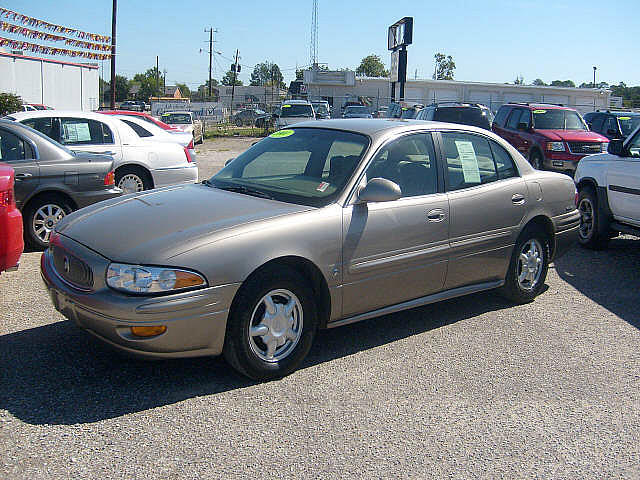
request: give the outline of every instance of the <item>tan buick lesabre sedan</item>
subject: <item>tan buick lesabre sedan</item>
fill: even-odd
[[[150,357],[178,357],[222,354],[239,373],[262,380],[283,376],[297,368],[308,353],[318,328],[330,328],[483,290],[498,292],[517,303],[532,301],[542,290],[550,261],[566,251],[576,239],[579,222],[573,180],[565,175],[534,170],[513,147],[489,131],[467,126],[433,122],[355,119],[305,122],[277,132],[260,141],[201,184],[168,187],[105,201],[67,216],[59,223],[41,262],[42,275],[56,308],[80,327],[122,351]]]

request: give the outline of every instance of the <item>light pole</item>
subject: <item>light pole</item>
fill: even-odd
[[[116,58],[116,27],[117,5],[117,0],[113,0],[112,7],[112,21],[111,56],[111,85],[110,108],[115,110],[116,94],[115,88],[116,78],[116,64],[115,66]]]
[[[595,66],[593,66],[593,88],[597,88],[596,85],[596,73],[597,67]]]

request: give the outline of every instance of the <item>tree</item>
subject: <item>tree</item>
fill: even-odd
[[[570,80],[565,80],[563,81],[559,80],[555,80],[550,83],[551,86],[564,87],[568,87],[575,88],[576,86],[574,82]]]
[[[524,85],[524,78],[522,75],[518,75],[514,81],[514,84],[517,85]]]
[[[191,92],[188,86],[184,83],[176,83],[176,87],[178,87],[181,93],[184,98],[190,98],[191,96]]]
[[[230,70],[223,76],[222,81],[222,85],[228,86],[232,86],[233,84],[234,77],[236,78],[235,83],[236,86],[242,86],[243,82],[237,78],[236,74]]]
[[[389,77],[389,71],[385,69],[385,65],[382,63],[381,58],[377,55],[373,54],[363,58],[360,64],[356,70],[356,75],[360,76],[371,77]]]
[[[129,94],[129,90],[130,88],[128,79],[124,76],[120,75],[115,75],[115,83],[116,101],[121,102],[126,100]]]
[[[544,81],[539,78],[536,78],[532,83],[532,85],[539,86],[547,86],[547,85]]]
[[[278,86],[284,88],[283,76],[278,65],[272,62],[266,61],[256,65],[251,75],[250,85],[255,86]]]
[[[22,109],[22,100],[20,96],[10,93],[0,93],[0,116],[3,116],[23,110]]]
[[[435,71],[432,78],[435,80],[454,80],[454,71],[456,67],[455,63],[451,55],[447,56],[441,53],[437,53],[434,55],[435,63]]]
[[[159,79],[163,75],[154,67],[149,69],[144,73],[136,74],[132,80],[140,85],[140,89],[136,96],[139,100],[143,100],[147,101],[150,97],[157,97],[161,96],[161,84]],[[158,83],[155,82],[158,78]]]

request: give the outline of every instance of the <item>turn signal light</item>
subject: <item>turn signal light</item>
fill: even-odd
[[[192,158],[190,153],[187,147],[183,147],[187,162],[190,163],[192,162]]]
[[[159,335],[165,332],[167,328],[166,326],[140,326],[136,327],[130,327],[130,330],[133,335],[140,337],[150,337]]]
[[[114,171],[111,171],[105,176],[104,181],[104,185],[107,186],[115,186],[115,176]]]
[[[5,191],[0,191],[0,207],[9,207],[14,205],[14,200],[13,189],[9,189]]]

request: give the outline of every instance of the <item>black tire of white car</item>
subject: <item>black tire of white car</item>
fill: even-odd
[[[608,222],[599,209],[599,200],[595,191],[592,186],[580,187],[578,198],[578,207],[581,217],[580,227],[578,237],[579,242],[583,247],[595,250],[600,250],[606,248],[610,239]]]
[[[52,213],[55,213],[55,209],[58,208],[65,214],[60,218],[56,219],[43,219],[44,222],[53,221],[53,225],[42,225],[49,230],[64,216],[72,212],[74,210],[65,198],[55,194],[48,194],[31,201],[23,213],[24,235],[26,244],[33,249],[45,249],[48,245],[48,241],[43,241],[34,229],[34,216],[39,209],[48,205],[52,206]]]
[[[241,374],[258,381],[265,381],[285,376],[298,368],[308,354],[316,334],[318,322],[316,306],[313,293],[305,278],[295,271],[285,266],[278,267],[257,272],[242,285],[233,302],[227,323],[223,354],[227,362]],[[299,334],[295,344],[290,344],[290,351],[286,354],[286,343],[276,348],[285,350],[284,358],[269,361],[261,357],[256,351],[257,345],[268,346],[261,341],[273,332],[262,324],[267,316],[266,305],[262,304],[264,297],[273,292],[284,292],[293,293],[298,308],[290,318],[296,318]],[[252,327],[264,328],[264,338],[253,333],[253,345],[251,337]],[[281,324],[275,325],[274,332],[284,329],[283,316],[276,320]],[[264,316],[259,323],[255,323],[259,316],[263,307]],[[282,302],[275,305],[280,309],[287,307]],[[278,349],[275,353],[278,357]]]
[[[520,235],[514,248],[505,280],[505,284],[501,287],[500,292],[506,298],[517,304],[523,304],[528,303],[534,300],[536,296],[540,294],[544,286],[548,270],[550,254],[549,240],[546,233],[536,226],[532,226],[525,229]],[[519,282],[518,278],[521,273],[520,257],[523,252],[523,248],[532,240],[536,241],[541,248],[540,256],[542,261],[540,274],[537,277],[531,288],[523,288]]]
[[[115,185],[122,189],[121,182],[124,177],[128,177],[132,179],[136,178],[135,183],[142,186],[142,190],[147,190],[153,188],[151,180],[149,174],[138,167],[132,166],[127,166],[119,168],[116,172],[115,177]],[[123,193],[133,193],[131,192],[125,192]]]

